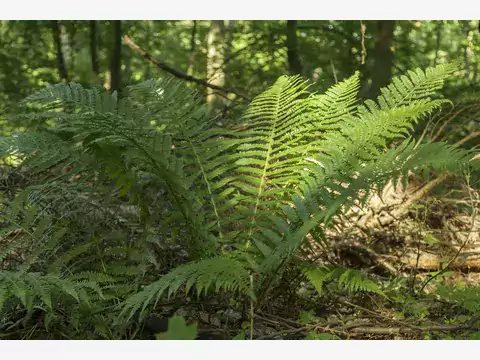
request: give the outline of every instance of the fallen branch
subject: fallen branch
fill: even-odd
[[[154,56],[134,43],[132,39],[125,35],[123,38],[123,43],[128,46],[134,51],[139,53],[151,63],[160,69],[169,73],[176,77],[184,80],[190,82],[196,83],[207,87],[216,90],[226,93],[230,93],[249,102],[252,99],[236,91],[212,84],[207,81],[203,79],[199,79],[175,69],[154,57]]]
[[[413,333],[434,331],[438,331],[451,332],[456,331],[476,329],[475,327],[469,323],[457,325],[442,325],[424,326],[420,326],[416,328],[388,327],[358,327],[351,329],[351,333],[364,333],[384,335]]]
[[[328,321],[319,323],[312,325],[306,325],[306,326],[294,329],[289,329],[281,331],[271,334],[259,337],[255,340],[262,340],[273,339],[279,336],[290,334],[294,334],[313,330],[316,328],[325,328],[329,326],[336,325],[341,321],[337,319],[333,319]]]

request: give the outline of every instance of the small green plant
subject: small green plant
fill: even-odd
[[[168,330],[165,332],[156,334],[156,340],[195,340],[197,336],[197,325],[195,324],[187,325],[183,317],[179,316],[175,316],[170,318],[168,322]]]

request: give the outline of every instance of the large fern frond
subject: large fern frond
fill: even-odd
[[[169,297],[179,290],[182,285],[185,285],[185,292],[187,293],[194,287],[198,295],[203,292],[224,290],[247,295],[252,296],[249,280],[249,272],[241,262],[229,257],[219,257],[210,259],[202,260],[177,267],[159,280],[152,283],[139,292],[127,299],[122,310],[123,314],[129,313],[129,319],[141,307],[143,312],[147,306],[155,299],[157,303],[163,294]]]

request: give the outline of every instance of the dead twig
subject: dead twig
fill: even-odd
[[[472,324],[472,320],[468,322],[463,324],[457,325],[442,325],[424,326],[420,326],[416,328],[388,327],[357,327],[352,329],[351,332],[356,333],[366,333],[383,335],[400,334],[416,333],[421,332],[438,331],[449,332],[465,330],[476,329]]]
[[[366,26],[362,21],[360,22],[361,26],[361,43],[362,47],[361,58],[361,64],[363,65],[365,64],[365,60],[367,53],[367,52],[365,44],[366,30]]]
[[[461,145],[466,142],[476,137],[480,136],[480,131],[476,132],[475,132],[465,137],[457,142],[456,145],[460,146]]]

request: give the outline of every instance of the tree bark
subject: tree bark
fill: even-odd
[[[230,86],[230,80],[229,61],[232,57],[232,47],[233,39],[235,31],[235,20],[229,20],[228,23],[227,35],[225,53],[223,66],[225,74],[225,81],[227,86]]]
[[[69,48],[70,60],[69,58],[70,69],[74,74],[75,72],[75,65],[76,45],[75,38],[77,30],[77,25],[75,21],[71,21],[69,22],[68,33],[68,38]]]
[[[207,36],[207,47],[208,51],[207,56],[207,80],[209,83],[219,87],[223,87],[225,83],[225,74],[222,67],[224,61],[225,51],[225,24],[223,20],[213,20],[211,23],[209,32]],[[212,88],[207,88],[207,101],[210,111],[220,110],[226,103],[226,99],[219,94]]]
[[[111,52],[110,67],[110,92],[119,91],[121,84],[121,58],[122,42],[122,38],[121,21],[116,19],[113,23],[113,47]]]
[[[288,20],[286,29],[287,41],[286,39],[288,61],[289,69],[290,73],[295,74],[302,74],[302,67],[300,59],[298,50],[297,35],[297,20]]]
[[[377,30],[376,43],[373,54],[374,60],[374,68],[372,74],[372,81],[369,92],[369,97],[374,98],[380,94],[380,89],[390,83],[392,76],[392,71],[394,59],[393,51],[391,49],[394,36],[395,21],[391,20],[380,20],[377,24]]]
[[[62,49],[61,37],[61,33],[59,24],[57,20],[52,20],[51,23],[52,32],[56,51],[57,55],[57,67],[59,72],[60,78],[64,81],[68,82],[68,73],[65,62],[64,55]]]
[[[95,20],[91,20],[90,23],[90,47],[91,57],[92,69],[98,79],[100,72],[100,67],[98,53],[97,32],[97,24]]]
[[[187,72],[188,75],[192,75],[195,56],[196,44],[197,23],[197,21],[193,19],[193,24],[191,36],[190,45],[190,52],[189,61],[188,65]]]

